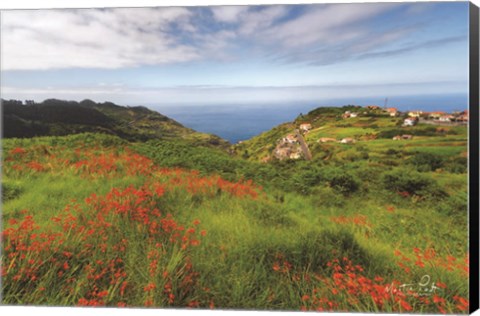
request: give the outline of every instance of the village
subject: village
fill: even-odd
[[[350,110],[343,113],[337,118],[347,122],[351,119],[365,117],[396,118],[400,126],[405,128],[405,134],[399,134],[390,138],[395,141],[411,140],[414,136],[408,132],[408,127],[413,127],[419,124],[435,125],[442,126],[455,126],[468,124],[469,118],[468,110],[449,113],[440,111],[429,112],[418,110],[407,111],[403,112],[394,107],[382,107],[375,105],[370,105],[366,106],[357,106],[355,111]],[[315,117],[311,122],[303,122],[297,125],[294,133],[290,133],[277,140],[276,146],[271,155],[279,160],[284,160],[288,159],[295,160],[303,158],[307,160],[311,160],[311,154],[304,137],[314,130],[322,129],[322,126],[314,126],[319,117]],[[354,144],[360,140],[353,137],[344,137],[340,138],[328,137],[319,137],[315,142],[322,143]],[[375,135],[369,135],[370,139],[376,139]],[[271,159],[263,159],[267,161]]]

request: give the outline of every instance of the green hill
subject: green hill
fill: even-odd
[[[89,132],[97,132],[114,135],[132,141],[145,141],[151,139],[182,139],[191,141],[197,145],[218,146],[228,149],[229,143],[217,136],[201,133],[185,127],[179,123],[159,113],[142,106],[130,107],[120,106],[110,102],[96,103],[90,100],[85,100],[80,102],[49,99],[41,103],[24,105],[20,102],[15,100],[2,100],[2,104],[4,123],[4,130],[3,137],[8,138],[17,137],[56,136]]]
[[[429,143],[431,151],[446,152],[449,143],[453,146],[448,150],[452,157],[466,152],[467,130],[466,125],[460,126],[452,126],[424,124],[420,123],[415,126],[402,126],[405,116],[392,117],[380,109],[373,110],[356,106],[349,105],[341,107],[320,107],[298,117],[292,122],[285,123],[234,146],[236,154],[252,161],[272,161],[276,160],[273,152],[283,138],[299,129],[301,124],[310,124],[311,128],[306,132],[302,133],[305,140],[309,147],[314,159],[332,159],[339,162],[351,160],[368,152],[371,161],[377,159],[380,164],[385,157],[382,153],[389,150],[404,150],[409,153],[415,150],[426,151],[420,144]],[[392,141],[395,135],[413,135],[411,141]],[[356,117],[343,118],[343,114],[347,111],[358,113]],[[354,141],[349,144],[343,144],[339,142],[346,138],[350,138]]]

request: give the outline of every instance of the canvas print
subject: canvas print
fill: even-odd
[[[469,285],[468,177],[470,108],[479,106],[469,102],[469,2],[378,3],[14,10],[1,11],[2,178],[1,183],[1,304],[82,307],[147,308],[456,314],[467,314],[471,303]]]

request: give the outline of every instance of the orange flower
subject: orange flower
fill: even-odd
[[[280,267],[278,263],[276,261],[273,265],[273,267],[272,267],[274,271],[280,271]]]
[[[433,298],[433,302],[436,304],[443,304],[445,303],[445,299],[438,296],[439,295],[434,295]]]
[[[105,290],[97,294],[98,297],[102,298],[108,295],[109,294],[107,290]]]
[[[148,283],[150,284],[146,284],[148,285],[144,287],[144,291],[147,292],[148,292],[155,289],[156,287],[157,286],[153,283]]]
[[[412,309],[411,305],[405,301],[404,300],[400,300],[400,303],[403,309],[407,311],[411,311]]]

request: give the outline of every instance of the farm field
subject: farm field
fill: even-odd
[[[333,111],[332,117],[322,118],[305,137],[313,156],[312,160],[260,160],[275,147],[275,142],[293,129],[300,122],[292,122],[233,147],[229,154],[224,148],[198,144],[189,139],[130,139],[99,133],[3,139],[2,186],[2,298],[4,304],[73,306],[219,308],[230,309],[445,313],[468,313],[467,183],[466,157],[467,145],[466,127],[456,127],[448,134],[419,125],[405,130],[414,135],[412,139],[396,141],[380,135],[398,127],[398,119],[384,118],[368,119],[369,127],[332,127],[340,122]],[[352,144],[318,143],[318,137],[354,137],[359,140]],[[311,122],[319,114],[314,111],[300,119]],[[369,140],[362,137],[373,134],[378,136]]]

